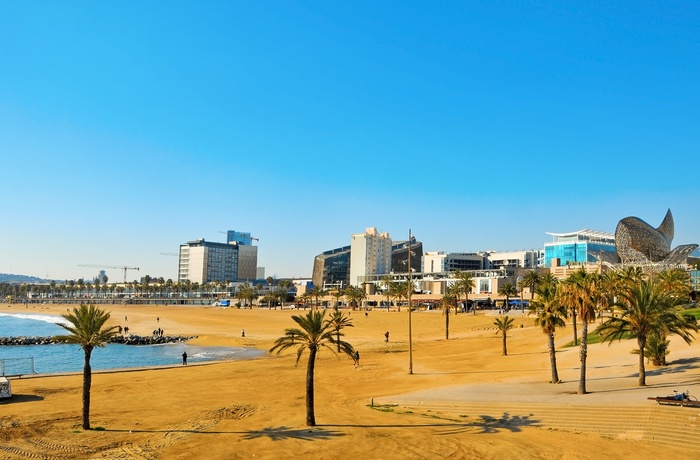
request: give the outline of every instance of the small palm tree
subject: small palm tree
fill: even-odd
[[[446,292],[443,296],[440,301],[440,306],[445,317],[445,336],[446,340],[449,340],[449,322],[451,310],[453,308],[457,311],[457,303],[459,296],[459,287],[455,285],[449,286]]]
[[[510,283],[504,283],[498,290],[498,294],[505,297],[505,309],[507,310],[509,307],[509,301],[510,297],[517,296],[518,292],[516,287]]]
[[[344,294],[351,305],[353,310],[360,307],[365,299],[366,299],[367,295],[363,286],[349,286],[345,289]]]
[[[328,321],[332,330],[334,331],[336,338],[337,352],[340,353],[341,332],[344,328],[349,327],[354,327],[351,319],[338,309],[335,309],[332,314]]]
[[[328,348],[335,353],[334,346],[339,348],[342,352],[350,356],[354,355],[354,348],[348,343],[335,337],[342,337],[343,333],[333,329],[330,321],[324,321],[325,312],[313,311],[308,312],[306,316],[292,316],[293,320],[298,324],[299,328],[289,328],[285,330],[285,335],[277,339],[269,352],[276,351],[278,355],[287,348],[296,347],[297,351],[296,365],[297,365],[304,351],[309,350],[306,378],[306,426],[315,426],[314,389],[314,375],[315,363],[317,354],[322,347]]]
[[[533,300],[536,287],[542,282],[541,276],[539,274],[536,270],[529,270],[525,275],[521,283],[523,287],[529,287],[531,296],[529,300]]]
[[[455,293],[457,296],[457,300],[459,300],[459,290],[465,294],[465,308],[468,308],[468,296],[471,291],[475,286],[475,280],[471,272],[466,271],[456,270],[454,275],[457,280],[456,286],[457,292]],[[472,313],[476,314],[476,308],[474,308]]]
[[[110,338],[117,335],[117,326],[106,327],[106,322],[110,319],[110,314],[92,305],[81,304],[79,308],[74,308],[72,312],[61,315],[71,325],[58,324],[70,333],[70,335],[59,336],[58,339],[69,343],[80,345],[84,352],[83,386],[82,399],[83,406],[82,411],[82,427],[86,430],[90,430],[90,419],[91,368],[90,361],[92,351],[96,347],[102,347],[108,342]]]
[[[502,356],[507,356],[507,332],[514,327],[514,318],[509,318],[506,314],[506,316],[496,319],[493,324],[497,327],[497,334],[501,332],[503,340],[502,344],[503,348]]]

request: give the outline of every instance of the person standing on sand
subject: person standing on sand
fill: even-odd
[[[384,335],[385,337],[385,343],[388,343],[389,339],[389,331],[386,331]]]
[[[360,358],[359,351],[356,350],[353,356],[354,364],[355,368],[356,367],[360,365]]]
[[[182,357],[182,365],[187,365],[187,353],[185,352],[183,352]]]

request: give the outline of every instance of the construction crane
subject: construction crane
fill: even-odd
[[[139,267],[117,266],[107,265],[85,264],[83,264],[77,265],[81,267],[86,267],[106,269],[122,269],[124,272],[124,283],[128,282],[127,281],[127,270],[135,270],[139,271]]]

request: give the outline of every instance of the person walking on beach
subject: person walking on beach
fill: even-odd
[[[355,367],[358,367],[360,364],[360,358],[359,351],[356,350],[353,356],[354,364]]]
[[[384,335],[385,337],[385,343],[388,343],[389,339],[389,331],[386,331]]]
[[[245,337],[245,330],[243,329],[242,328],[241,337]]]
[[[187,365],[187,353],[185,352],[183,352],[182,357],[182,365]]]

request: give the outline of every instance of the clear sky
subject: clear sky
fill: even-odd
[[[167,256],[188,240],[225,241],[224,230],[247,231],[259,239],[259,262],[269,276],[309,277],[316,253],[349,244],[351,235],[373,226],[399,240],[411,229],[427,251],[515,250],[541,248],[549,233],[590,229],[613,232],[619,219],[633,214],[657,227],[669,207],[675,215],[676,235],[673,245],[700,242],[700,191],[697,174],[700,145],[700,2],[485,1],[59,1],[3,0],[0,9],[0,272],[64,279],[92,278],[98,270],[78,267],[79,263],[141,267],[128,275],[177,278],[177,257]],[[123,279],[121,270],[106,271],[112,282]]]

